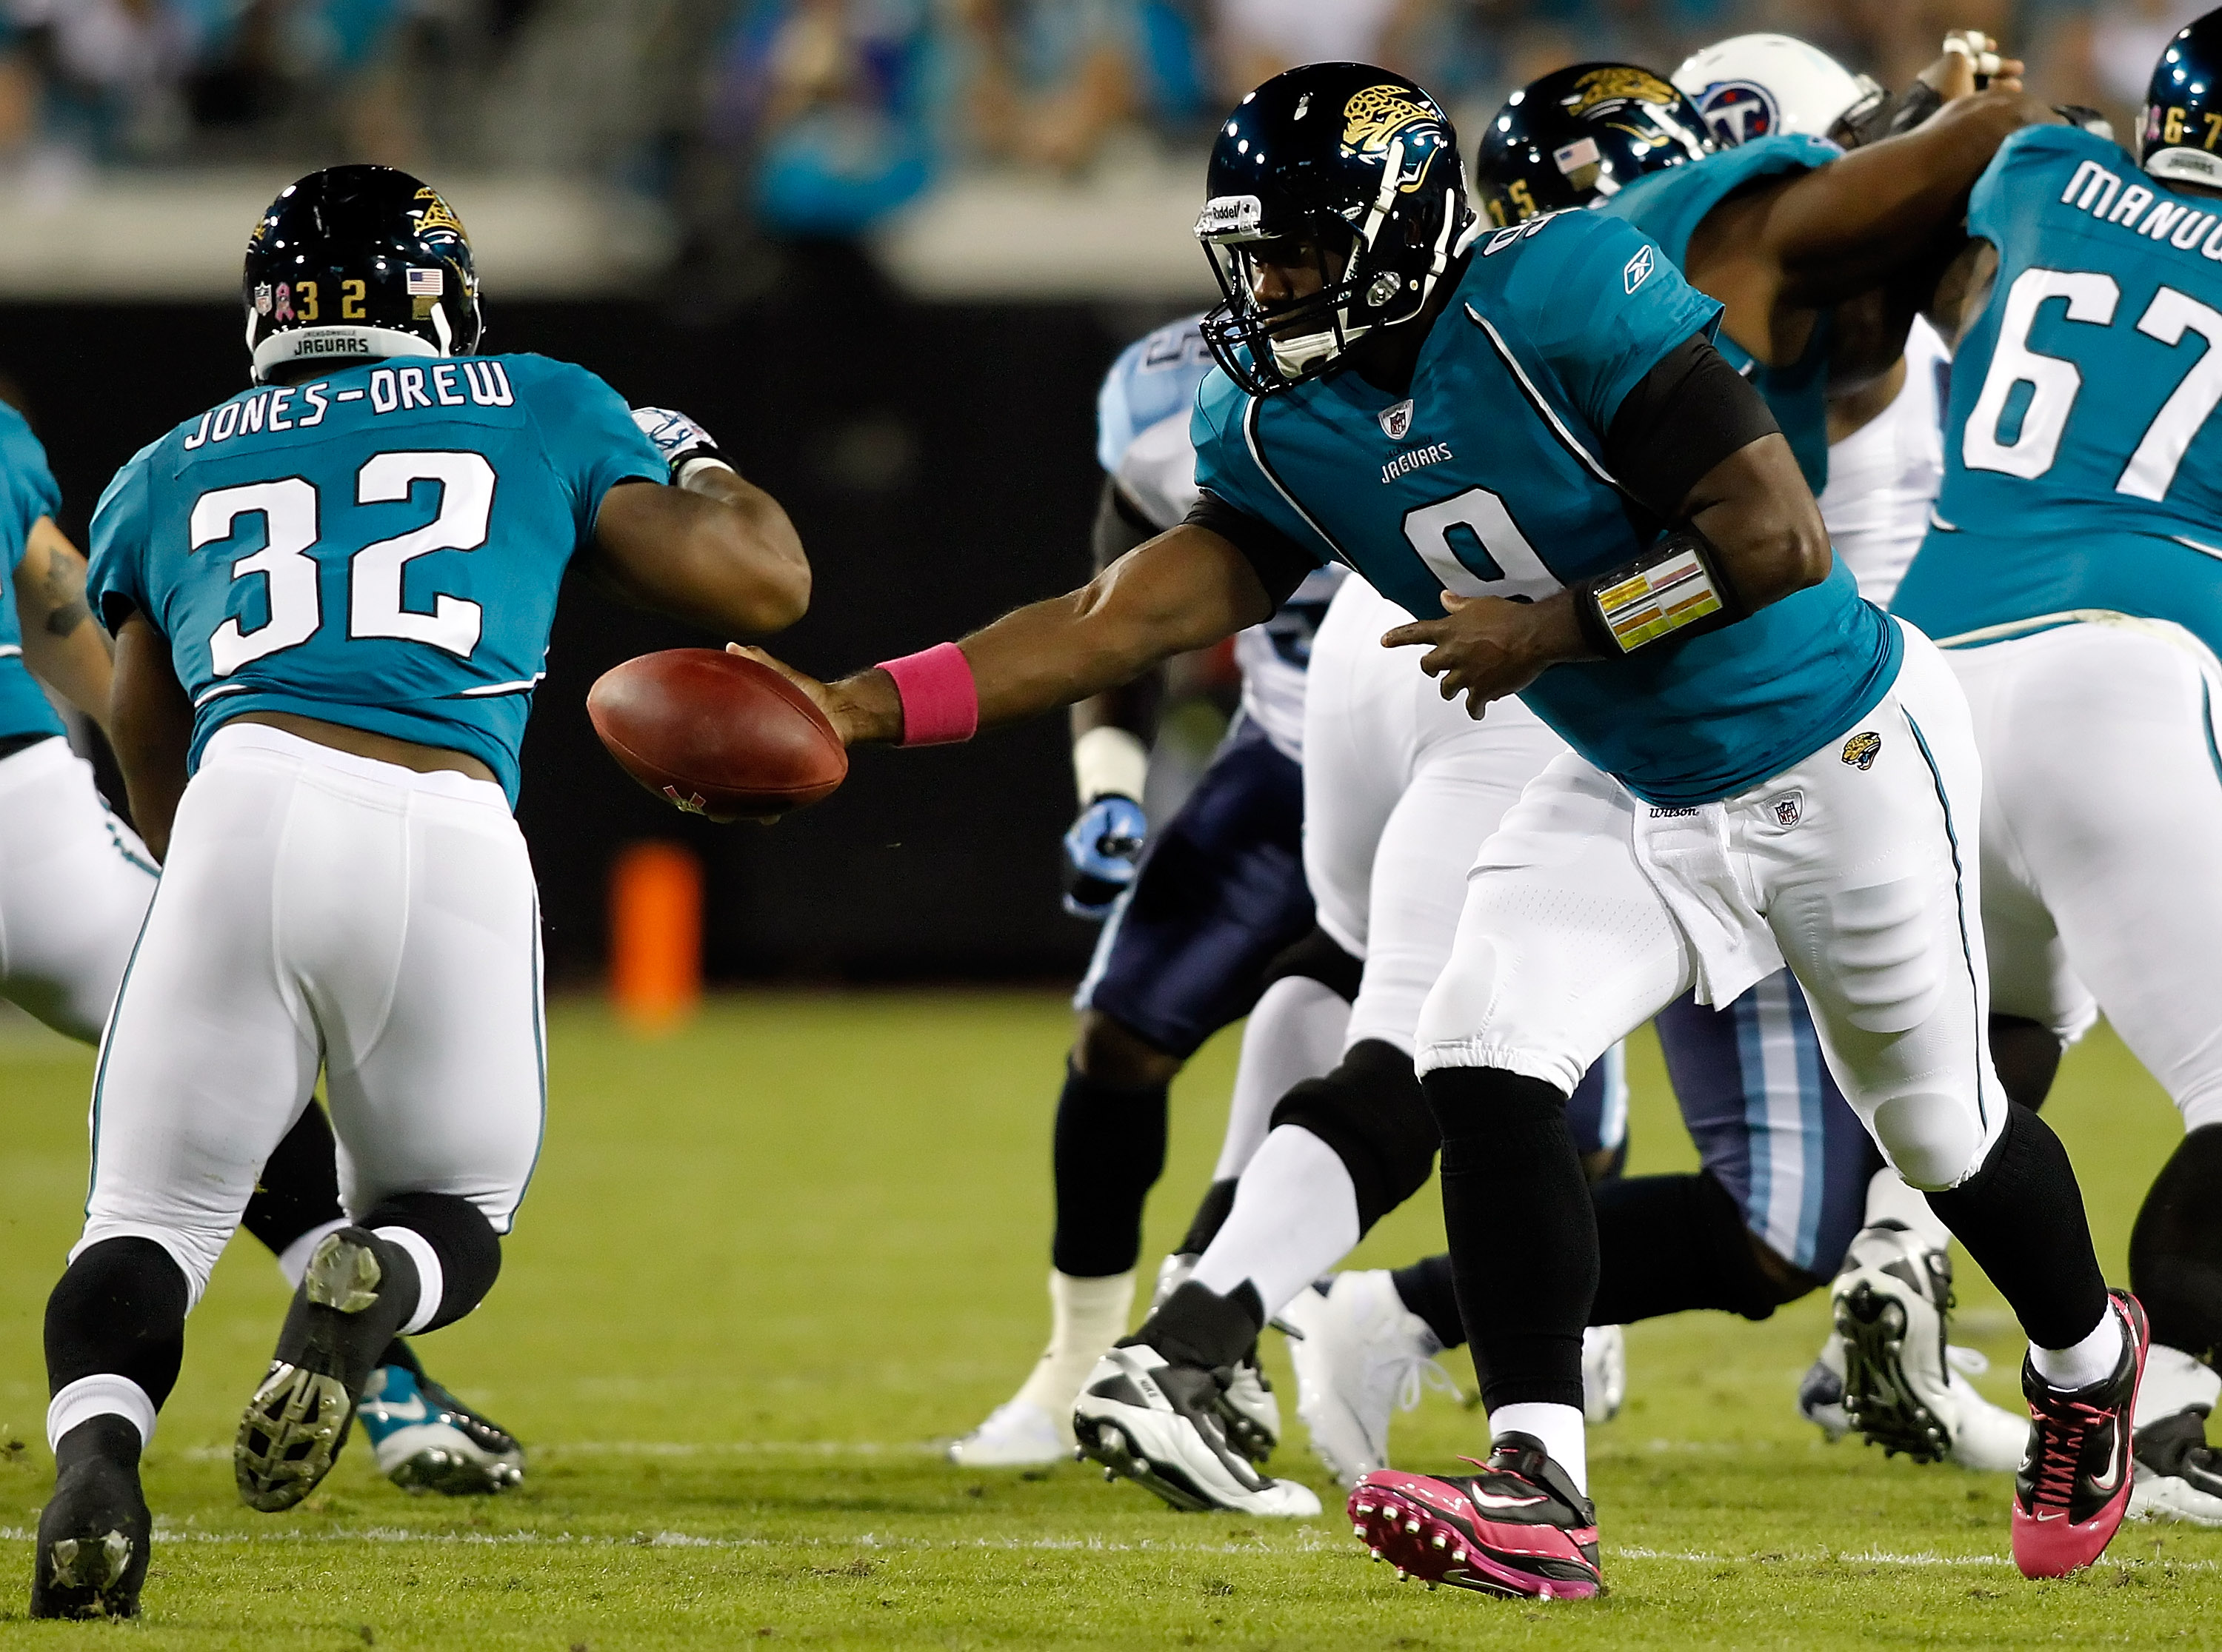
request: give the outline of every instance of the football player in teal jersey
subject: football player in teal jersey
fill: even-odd
[[[775,632],[804,611],[810,572],[778,504],[740,479],[691,421],[626,404],[585,370],[536,356],[480,356],[479,287],[463,227],[437,191],[390,168],[347,166],[310,175],[283,192],[253,231],[243,278],[254,385],[149,444],[116,476],[95,515],[89,594],[117,641],[112,729],[137,821],[165,869],[109,1025],[93,1092],[93,1165],[85,1230],[45,1317],[57,1485],[39,1521],[32,1616],[131,1616],[137,1609],[152,1532],[137,1464],[181,1364],[185,1319],[254,1192],[257,1173],[325,1079],[348,1221],[314,1243],[266,1379],[244,1410],[234,1455],[242,1498],[259,1510],[292,1507],[328,1474],[383,1349],[467,1314],[488,1291],[539,1147],[544,1099],[537,900],[526,848],[512,816],[521,740],[564,570],[579,557],[644,604],[726,631]]]
[[[2131,1236],[2131,1283],[2150,1310],[2155,1348],[2136,1412],[2136,1508],[2222,1526],[2222,1457],[2206,1444],[2203,1424],[2222,1392],[2213,1362],[2222,1345],[2222,769],[2216,722],[2222,677],[2222,13],[2209,13],[2175,37],[2155,66],[2133,157],[2108,140],[2068,126],[2036,126],[2008,141],[1973,192],[1946,429],[1945,473],[1929,532],[1892,607],[1939,639],[1968,697],[1985,770],[1983,903],[1995,1005],[2037,1023],[2061,1045],[2104,1015],[2181,1110],[2187,1134],[2150,1189]]]
[[[1199,228],[1227,295],[1205,326],[1221,368],[1204,383],[1195,422],[1202,500],[1184,524],[1139,547],[1081,591],[1019,610],[978,632],[827,685],[798,676],[850,741],[943,742],[1066,703],[1262,618],[1315,565],[1344,560],[1415,617],[1384,642],[1427,648],[1422,666],[1474,710],[1515,692],[1574,748],[1545,769],[1480,854],[1452,959],[1421,1017],[1416,1066],[1441,1140],[1447,1229],[1495,1440],[1478,1477],[1366,1476],[1350,1505],[1370,1545],[1408,1574],[1526,1599],[1591,1596],[1602,1586],[1584,1458],[1580,1347],[1597,1271],[1596,1222],[1563,1110],[1572,1084],[1615,1041],[1692,986],[1717,1003],[1787,963],[1805,990],[1833,1069],[1895,1168],[1922,1187],[2021,1316],[2040,1377],[2033,1451],[2083,1466],[2015,1505],[2017,1560],[2036,1574],[2084,1565],[2111,1539],[2127,1496],[2127,1418],[2144,1347],[2142,1312],[2100,1273],[2071,1167],[2049,1128],[2003,1095],[1980,1040],[1987,996],[1970,842],[1980,789],[1963,698],[1926,639],[1863,603],[1830,549],[1793,454],[1764,403],[1710,342],[1719,314],[1641,234],[1607,215],[1560,213],[1491,233],[1471,207],[1450,122],[1421,87],[1365,65],[1314,65],[1277,77],[1246,97],[1220,129]],[[1221,1293],[1192,1280],[1165,1302],[1083,1398],[1076,1424],[1093,1454],[1178,1499],[1189,1480],[1259,1486],[1214,1419],[1223,1372],[1275,1309],[1249,1282]],[[1365,1134],[1333,1073],[1304,1099],[1324,1138]],[[2070,1521],[2067,1480],[2121,1490]]]
[[[34,673],[105,731],[112,671],[108,641],[85,603],[85,560],[53,520],[61,503],[41,445],[17,411],[0,405],[0,526],[14,577],[0,585],[0,936],[6,936],[0,991],[57,1029],[89,1043],[99,1037],[156,885],[156,866],[142,842],[100,798],[90,765],[73,754]],[[516,1440],[427,1376],[405,1341],[397,1337],[373,1372],[361,1419],[372,1436],[381,1469],[402,1485],[461,1494],[506,1490],[522,1479],[523,1451]],[[322,1230],[342,1225],[333,1137],[321,1107],[310,1106],[263,1167],[241,1224],[268,1247],[293,1282]]]

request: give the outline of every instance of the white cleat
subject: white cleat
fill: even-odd
[[[1028,1399],[1014,1399],[997,1407],[980,1426],[947,1448],[947,1459],[955,1465],[978,1467],[1034,1467],[1070,1460],[1074,1446],[1053,1413]]]
[[[1627,1386],[1626,1342],[1623,1326],[1591,1326],[1585,1330],[1583,1342],[1584,1413],[1586,1424],[1595,1426],[1612,1420],[1624,1403]]]
[[[1386,1271],[1340,1273],[1299,1292],[1279,1317],[1302,1336],[1288,1344],[1297,1381],[1297,1412],[1309,1431],[1314,1453],[1340,1484],[1353,1487],[1364,1474],[1388,1467],[1388,1436],[1393,1411],[1415,1408],[1426,1386],[1458,1396],[1457,1384],[1435,1360],[1443,1347],[1425,1322],[1405,1307]]]
[[[1111,1474],[1133,1478],[1177,1510],[1214,1510],[1268,1517],[1309,1517],[1321,1511],[1318,1497],[1298,1482],[1260,1477],[1243,1455],[1228,1443],[1221,1410],[1224,1394],[1220,1378],[1208,1369],[1173,1364],[1146,1343],[1114,1348],[1099,1361],[1076,1403],[1073,1426],[1083,1455],[1102,1464]]]
[[[1808,1421],[1821,1428],[1828,1442],[1834,1443],[1851,1430],[1853,1425],[1843,1407],[1846,1360],[1844,1339],[1832,1329],[1815,1361],[1802,1378],[1798,1393],[1798,1405],[1800,1414]]]
[[[2222,1375],[2183,1351],[2156,1342],[2150,1349],[2134,1414],[2133,1445],[2135,1479],[2128,1512],[2130,1517],[2168,1519],[2205,1527],[2222,1527],[2222,1455],[2206,1443],[2205,1422],[2222,1393]]]
[[[1281,1438],[1281,1417],[1277,1394],[1253,1355],[1231,1367],[1229,1380],[1219,1406],[1228,1442],[1254,1463],[1262,1464],[1269,1459]]]
[[[1901,1224],[1887,1221],[1865,1228],[1855,1238],[1831,1291],[1835,1336],[1801,1388],[1801,1411],[1827,1429],[1823,1378],[1832,1353],[1842,1358],[1841,1411],[1849,1426],[1891,1455],[1902,1451],[1921,1461],[1950,1461],[1979,1472],[2012,1472],[2019,1467],[2030,1441],[2027,1418],[1991,1404],[1965,1376],[1988,1367],[1979,1350],[1947,1346],[1948,1321],[1952,1302],[1952,1268],[1948,1251],[1930,1247]]]
[[[2014,1411],[1993,1404],[1967,1380],[1988,1369],[1988,1360],[1979,1349],[1952,1344],[1947,1348],[1948,1388],[1956,1410],[1948,1460],[1959,1467],[1980,1473],[2017,1473],[2028,1452],[2031,1424],[2026,1411]]]

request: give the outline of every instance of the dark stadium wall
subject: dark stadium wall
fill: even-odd
[[[801,297],[704,326],[678,326],[649,305],[514,303],[491,307],[488,349],[543,352],[593,367],[636,404],[671,404],[697,416],[793,514],[816,570],[811,614],[775,646],[801,667],[832,673],[937,641],[1084,577],[1095,489],[1093,392],[1115,351],[1157,315],[1111,316],[1082,306],[912,306],[884,299],[843,304]],[[995,734],[968,747],[913,753],[865,752],[835,798],[777,828],[714,827],[666,808],[624,778],[595,742],[582,710],[587,687],[610,664],[649,649],[719,641],[611,603],[574,581],[565,595],[526,748],[521,817],[542,882],[551,979],[574,985],[593,979],[604,955],[606,872],[625,842],[658,836],[691,843],[706,862],[707,971],[719,979],[857,979],[1043,977],[1076,973],[1095,933],[1058,910],[1057,843],[1072,805],[1062,718]],[[0,370],[47,444],[66,498],[64,526],[81,542],[97,494],[116,466],[172,424],[238,390],[245,370],[237,313],[217,306],[0,305]]]

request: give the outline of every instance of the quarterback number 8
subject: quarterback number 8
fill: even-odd
[[[396,639],[427,644],[467,660],[480,641],[483,616],[480,604],[445,594],[436,595],[429,612],[403,604],[403,579],[409,560],[439,550],[473,551],[486,541],[496,476],[482,454],[461,451],[398,453],[374,455],[357,472],[355,498],[361,504],[407,501],[417,481],[440,484],[440,504],[434,521],[418,529],[364,546],[349,558],[348,637]],[[225,678],[252,661],[309,641],[323,625],[319,563],[307,554],[319,541],[321,498],[314,484],[295,477],[212,491],[196,500],[189,516],[190,548],[194,552],[232,540],[240,517],[260,515],[266,523],[263,548],[235,559],[230,570],[233,581],[260,575],[263,580],[267,616],[261,624],[247,629],[236,616],[222,622],[207,639],[213,675]]]

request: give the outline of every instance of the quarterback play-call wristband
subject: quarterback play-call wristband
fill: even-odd
[[[1697,529],[1686,527],[1667,535],[1625,566],[1593,579],[1577,596],[1577,612],[1585,635],[1593,648],[1607,657],[1623,656],[1646,645],[1699,628],[1710,629],[1742,616],[1731,588],[1717,569],[1710,541]]]
[[[945,642],[925,650],[876,665],[894,679],[903,711],[903,747],[959,742],[971,738],[978,728],[977,688],[968,660],[956,643]]]

